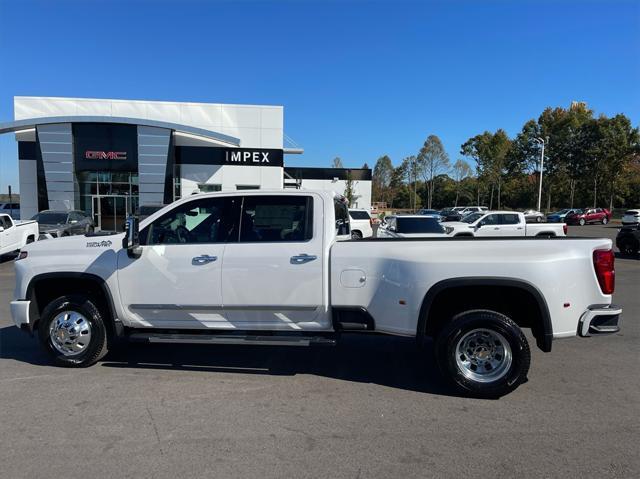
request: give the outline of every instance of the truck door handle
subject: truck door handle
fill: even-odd
[[[497,227],[494,227],[494,230],[498,230],[501,228]]]
[[[213,262],[217,260],[217,256],[201,255],[202,256],[197,256],[192,258],[192,265],[198,266],[199,265],[204,265]]]
[[[317,259],[317,255],[300,254],[299,255],[293,256],[290,259],[290,263],[295,265],[304,264]]]

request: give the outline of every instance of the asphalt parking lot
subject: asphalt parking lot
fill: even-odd
[[[0,263],[0,478],[63,477],[432,477],[631,477],[640,477],[640,259],[616,259],[617,286],[614,301],[624,307],[623,332],[612,337],[557,340],[550,355],[533,348],[529,381],[507,397],[493,401],[455,397],[440,379],[430,354],[419,353],[409,339],[374,336],[349,336],[336,348],[217,347],[133,345],[117,351],[89,369],[72,370],[53,367],[37,342],[13,326],[8,309],[14,281],[12,261]],[[616,226],[570,227],[570,234],[615,238]]]

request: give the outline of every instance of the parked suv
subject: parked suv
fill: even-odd
[[[634,209],[630,210],[626,210],[622,218],[622,224],[625,225],[634,225],[640,224],[640,209]]]
[[[628,256],[637,255],[640,251],[640,224],[635,225],[625,226],[619,230],[616,239],[616,245],[620,252]]]
[[[94,231],[94,226],[91,218],[81,211],[68,211],[44,210],[34,216],[32,219],[38,221],[40,234],[48,235],[54,238],[68,235],[90,233]]]
[[[350,217],[351,237],[354,239],[361,239],[373,236],[372,219],[368,211],[360,209],[350,209],[349,212]]]
[[[582,226],[589,223],[598,223],[607,224],[611,218],[611,214],[607,209],[601,208],[588,208],[583,210],[577,210],[573,213],[566,216],[564,221],[568,224],[578,225]]]

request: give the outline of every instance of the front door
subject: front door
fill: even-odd
[[[501,228],[500,219],[498,214],[490,214],[485,217],[480,223],[478,228],[474,236],[502,236]]]
[[[157,328],[228,328],[222,309],[221,273],[226,241],[238,232],[236,225],[239,214],[239,200],[235,198],[218,197],[194,199],[176,205],[173,209],[143,228],[140,233],[141,257],[133,259],[128,257],[126,249],[118,252],[118,275],[121,301],[130,321],[141,326],[153,326]]]
[[[323,276],[328,273],[324,264],[323,241],[324,229],[323,218],[325,213],[320,198],[314,195],[274,195],[257,194],[244,196],[241,216],[239,242],[227,243],[222,273],[222,297],[227,318],[235,329],[279,329],[283,330],[328,329],[331,325],[329,318]]]

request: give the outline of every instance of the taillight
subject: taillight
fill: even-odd
[[[605,294],[613,294],[615,287],[615,285],[614,252],[610,249],[608,250],[597,250],[593,252],[593,263],[596,274],[601,290]]]
[[[568,227],[566,223],[564,224],[563,225],[563,231],[566,236],[568,232]]]

